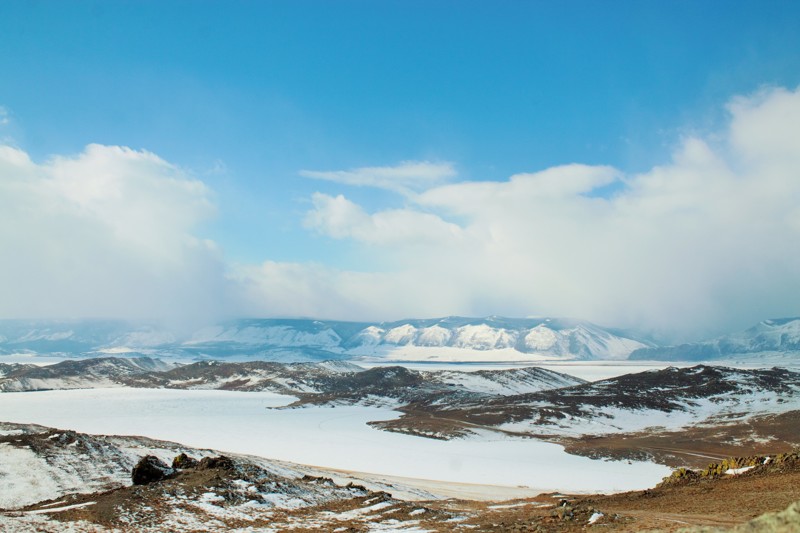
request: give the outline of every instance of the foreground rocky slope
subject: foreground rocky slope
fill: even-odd
[[[219,452],[193,449],[177,444],[135,437],[93,436],[37,426],[0,423],[0,477],[5,481],[0,496],[0,528],[4,531],[80,532],[233,531],[546,531],[553,532],[594,531],[796,531],[800,523],[800,485],[800,458],[796,453],[731,459],[697,472],[681,470],[651,490],[608,495],[582,495],[544,494],[533,498],[502,502],[441,499],[422,492],[411,500],[390,494],[401,487],[376,486],[374,482],[338,484],[322,470],[246,456],[220,456]],[[133,485],[131,471],[149,461],[160,463],[165,475],[138,479],[139,485]]]
[[[274,531],[298,527],[324,530],[402,519],[413,525],[427,519],[446,520],[454,515],[395,499],[379,488],[372,490],[357,484],[338,485],[312,468],[252,457],[225,457],[209,450],[196,450],[176,444],[137,437],[93,436],[37,426],[0,423],[0,476],[3,480],[3,489],[0,493],[0,530],[9,531],[98,531],[230,531],[248,527]],[[147,479],[133,486],[131,473],[144,456],[157,462],[169,461],[173,466],[163,480]]]

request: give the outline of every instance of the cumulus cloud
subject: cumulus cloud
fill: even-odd
[[[798,136],[798,124],[800,124],[800,99],[797,92],[781,88],[763,90],[751,97],[736,97],[727,105],[732,117],[730,129],[730,141],[735,154],[745,162],[762,167],[783,166],[800,163],[800,136]]]
[[[443,241],[459,240],[462,232],[460,226],[445,221],[433,214],[407,209],[394,209],[381,211],[374,214],[368,214],[358,205],[339,194],[335,197],[321,193],[315,193],[312,197],[314,209],[308,212],[304,221],[305,226],[320,233],[337,239],[350,238],[369,244],[414,246],[429,243],[437,244]]]
[[[379,253],[389,244],[400,261],[399,281],[415,272],[426,288],[417,291],[420,309],[424,309],[429,286],[459,287],[461,293],[443,289],[436,297],[452,299],[451,312],[470,314],[554,314],[584,317],[602,323],[644,327],[696,335],[742,327],[765,317],[797,315],[800,298],[800,131],[800,92],[775,89],[730,101],[730,125],[711,142],[694,136],[682,140],[670,163],[631,176],[609,167],[570,165],[510,177],[507,181],[465,182],[429,187],[411,199],[417,206],[396,218],[391,210],[367,214],[364,209],[343,197],[317,196],[307,220],[312,228],[335,238],[350,238]],[[380,239],[377,235],[400,235],[418,226],[449,229],[425,234],[439,243],[420,253],[409,243]],[[612,196],[595,194],[598,189],[615,182],[621,185]],[[356,291],[369,301],[369,290]]]
[[[316,171],[306,170],[300,171],[300,175],[305,177],[336,182],[347,185],[375,187],[405,194],[409,194],[417,190],[427,188],[445,181],[455,176],[456,172],[452,164],[447,162],[440,163],[425,161],[405,161],[395,166],[375,167],[365,167],[341,171]]]
[[[4,250],[0,270],[0,316],[7,318],[86,317],[208,319],[224,302],[224,263],[214,243],[193,237],[194,228],[215,213],[208,187],[151,153],[113,146],[89,145],[82,153],[72,156],[57,156],[41,163],[32,161],[23,150],[0,145],[0,249]]]

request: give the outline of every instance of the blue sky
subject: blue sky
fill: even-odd
[[[331,226],[331,219],[308,216],[332,205],[324,199],[341,196],[369,216],[384,212],[412,212],[466,228],[476,221],[475,213],[421,201],[415,196],[443,183],[508,183],[509,177],[574,163],[615,168],[616,177],[581,194],[611,197],[632,177],[672,163],[688,137],[697,137],[727,153],[732,100],[776,88],[794,91],[800,81],[800,4],[793,2],[311,2],[8,2],[0,3],[0,105],[3,111],[0,139],[42,165],[56,157],[78,157],[90,143],[150,152],[181,171],[181,178],[204,183],[213,214],[194,218],[181,232],[212,241],[228,282],[232,270],[270,262],[325,269],[338,274],[401,272],[411,280],[430,277],[432,266],[397,259],[397,246],[386,252],[386,240]],[[364,168],[392,168],[409,161],[450,166],[450,170],[405,194],[386,186],[350,185],[337,178],[315,179],[306,171],[333,172]],[[525,303],[504,304],[503,290],[488,290],[440,307],[419,306],[418,312],[523,314],[549,312],[533,292]],[[396,317],[364,296],[335,308],[233,307],[233,312],[324,315]],[[558,306],[555,311],[628,322],[637,320],[583,304]],[[541,272],[542,283],[571,285],[569,280]],[[787,312],[787,305],[753,305],[760,312]],[[717,321],[719,328],[753,318],[749,315]],[[428,253],[412,247],[402,257]],[[468,286],[481,285],[483,280],[464,278]],[[415,312],[413,304],[396,312]]]

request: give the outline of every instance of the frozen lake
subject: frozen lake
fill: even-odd
[[[263,392],[196,391],[116,388],[33,392],[0,394],[0,421],[32,423],[96,434],[139,435],[182,443],[194,447],[215,449],[337,469],[452,482],[525,487],[547,491],[555,490],[575,492],[617,491],[648,488],[670,473],[668,468],[652,464],[593,460],[566,454],[560,446],[527,439],[515,439],[488,432],[477,438],[442,441],[380,431],[368,427],[365,422],[395,418],[397,413],[389,409],[357,406],[292,409],[268,409],[291,403],[292,397]]]

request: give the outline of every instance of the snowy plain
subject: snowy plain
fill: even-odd
[[[273,409],[291,403],[293,397],[264,392],[247,392],[115,388],[105,389],[50,391],[0,394],[0,419],[10,422],[32,423],[96,434],[137,435],[178,442],[190,446],[258,456],[336,469],[441,481],[514,487],[521,486],[544,491],[607,492],[648,488],[670,473],[668,468],[650,463],[634,463],[594,460],[567,454],[560,446],[529,439],[520,439],[487,432],[474,438],[442,441],[376,430],[366,425],[368,421],[393,419],[399,414],[387,408],[358,406],[312,407],[293,409]]]

